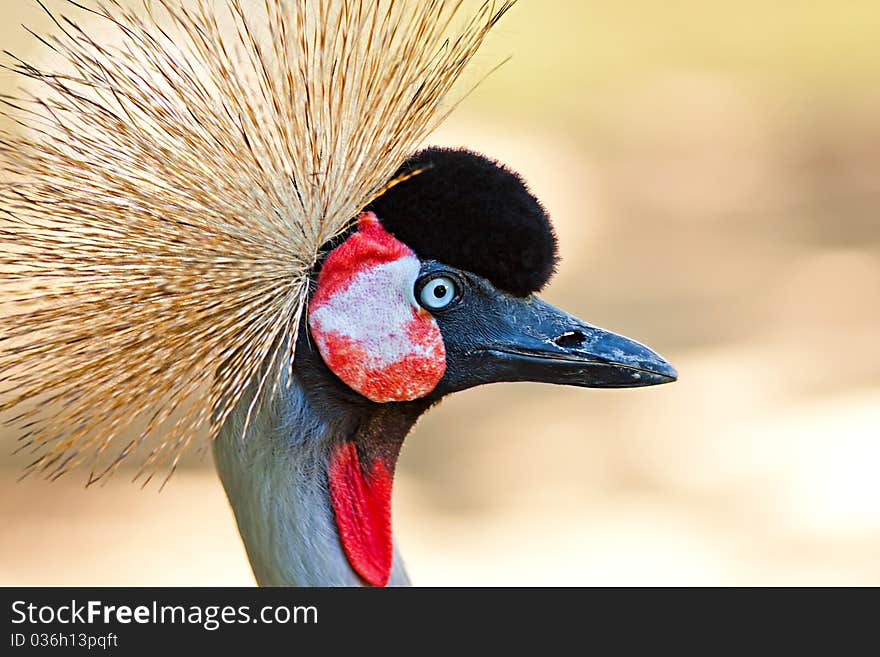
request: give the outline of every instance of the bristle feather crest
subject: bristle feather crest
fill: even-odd
[[[0,341],[0,384],[6,391],[0,409],[38,456],[26,470],[57,477],[84,460],[93,463],[88,483],[103,480],[144,443],[159,438],[141,467],[145,483],[163,466],[173,471],[184,448],[204,429],[213,438],[248,386],[256,385],[258,396],[277,389],[283,368],[291,369],[296,337],[309,291],[309,275],[323,245],[383,189],[398,167],[447,113],[449,91],[487,34],[513,2],[485,2],[458,34],[446,36],[463,3],[348,0],[314,2],[263,0],[260,11],[249,11],[241,0],[179,2],[145,0],[143,17],[116,0],[67,2],[115,32],[116,43],[103,42],[77,20],[42,5],[54,23],[54,36],[35,36],[64,63],[57,68],[40,68],[12,55],[8,67],[37,84],[37,92],[3,100],[3,114],[25,128],[23,135],[0,134],[0,306],[7,313]],[[127,430],[135,437],[116,446]]]

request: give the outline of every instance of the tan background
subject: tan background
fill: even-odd
[[[405,446],[395,495],[396,531],[417,584],[880,584],[880,106],[880,8],[876,2],[717,0],[522,1],[506,18],[476,65],[485,69],[510,53],[514,58],[468,99],[434,141],[481,149],[520,170],[554,215],[565,261],[545,297],[587,320],[649,343],[679,367],[681,382],[652,390],[590,391],[523,384],[496,386],[457,395],[424,419]],[[253,582],[210,459],[192,460],[161,494],[129,485],[125,471],[101,489],[83,490],[83,472],[56,483],[15,481],[24,458],[4,458],[0,466],[0,584],[248,584]],[[30,42],[17,24],[45,25],[30,0],[5,0],[0,9],[0,46],[28,54]],[[0,73],[0,94],[15,81]]]

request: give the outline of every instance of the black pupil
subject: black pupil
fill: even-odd
[[[433,293],[437,299],[441,299],[445,296],[447,291],[447,287],[443,284],[439,284],[434,288]]]

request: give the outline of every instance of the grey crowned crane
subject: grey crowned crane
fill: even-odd
[[[675,369],[647,347],[574,318],[535,297],[557,268],[556,239],[546,211],[517,174],[487,157],[463,149],[417,148],[442,117],[448,92],[491,28],[513,3],[485,3],[455,31],[459,3],[267,0],[254,6],[235,0],[186,8],[161,0],[143,18],[112,1],[104,5],[75,5],[115,29],[117,42],[99,42],[74,20],[54,16],[59,33],[48,42],[68,68],[46,71],[18,59],[14,67],[43,93],[5,102],[27,132],[0,138],[0,244],[0,301],[11,306],[0,341],[0,378],[6,398],[0,406],[35,457],[27,470],[57,477],[84,460],[91,460],[93,483],[152,441],[142,469],[147,481],[164,463],[172,466],[201,428],[211,434],[215,461],[260,585],[399,585],[409,583],[390,530],[392,481],[402,443],[419,417],[449,394],[491,382],[529,381],[589,387],[637,387],[674,381]]]
[[[399,182],[360,214],[356,227],[341,236],[316,269],[307,325],[300,328],[292,384],[254,414],[246,440],[240,440],[245,404],[231,416],[215,444],[215,458],[259,583],[311,585],[408,584],[407,576],[392,544],[391,497],[393,473],[403,441],[419,417],[448,394],[487,383],[529,381],[599,388],[647,386],[676,380],[676,372],[663,358],[635,341],[590,325],[540,300],[534,294],[546,284],[556,265],[556,239],[545,211],[517,174],[484,157],[467,151],[430,148],[411,157],[398,174]]]

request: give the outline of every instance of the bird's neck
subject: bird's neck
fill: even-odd
[[[249,403],[241,403],[225,423],[214,446],[215,461],[232,508],[258,584],[266,586],[357,586],[365,583],[352,568],[343,550],[330,502],[328,486],[328,465],[332,449],[342,441],[360,439],[359,433],[372,434],[382,431],[382,421],[376,419],[376,413],[365,413],[363,408],[352,410],[343,405],[317,404],[314,390],[296,376],[288,387],[282,384],[274,397],[254,407],[245,436],[244,429]],[[388,425],[389,439],[401,441],[417,418],[415,413],[410,422],[397,416]],[[389,585],[408,585],[409,581],[396,547]],[[319,406],[332,407],[334,413],[320,412]]]

